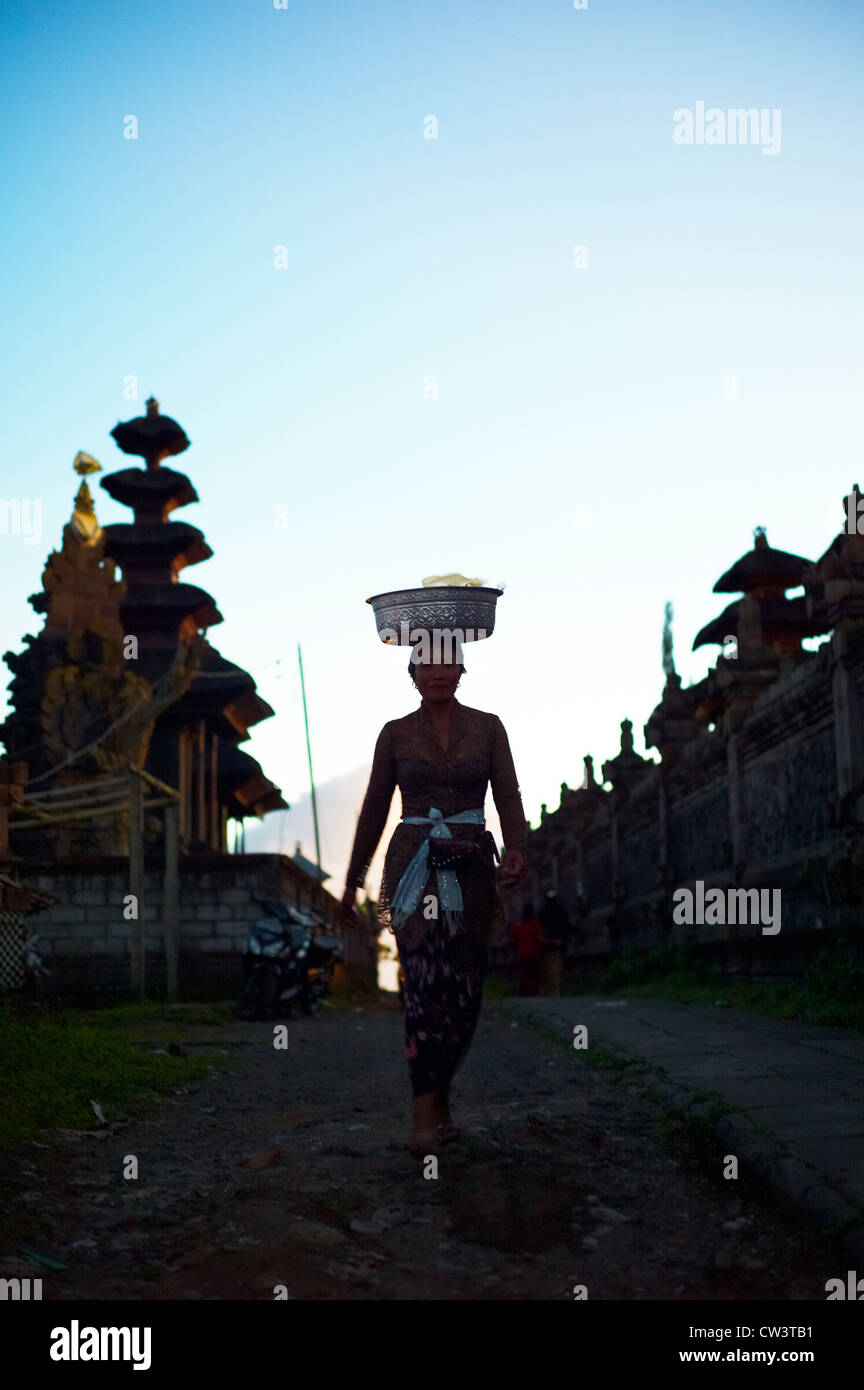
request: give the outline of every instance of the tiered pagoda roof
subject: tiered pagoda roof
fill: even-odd
[[[800,585],[811,562],[803,557],[770,547],[764,527],[757,527],[754,532],[754,547],[739,558],[731,568],[723,574],[713,587],[715,593],[783,594],[788,589]]]
[[[140,668],[154,680],[177,645],[224,620],[210,594],[177,578],[184,569],[209,559],[213,552],[198,527],[170,519],[175,511],[199,499],[188,476],[162,464],[164,459],[184,452],[191,442],[178,422],[159,413],[159,403],[150,397],[146,415],[117,425],[111,433],[121,450],[144,458],[144,468],[124,468],[103,478],[101,485],[113,499],[133,509],[134,521],[104,527],[106,552],[121,566],[127,591],[121,612],[126,631],[138,636]],[[256,761],[235,746],[249,737],[248,728],[275,713],[257,694],[253,677],[204,641],[199,671],[187,690],[162,716],[157,734],[175,739],[181,729],[204,722],[218,746],[218,797],[227,814],[239,817],[287,807],[278,789],[264,774]]]
[[[146,467],[121,469],[100,480],[102,488],[116,501],[134,510],[134,523],[117,523],[104,527],[107,553],[121,566],[128,590],[121,614],[127,631],[137,636],[142,667],[148,675],[164,661],[164,653],[175,649],[178,639],[190,640],[196,632],[216,625],[223,620],[211,596],[202,589],[177,580],[182,569],[212,557],[212,551],[198,527],[168,519],[173,511],[199,499],[187,475],[162,466],[162,458],[178,454],[189,447],[188,437],[174,419],[160,416],[158,402],[152,397],[147,401],[147,415],[117,425],[111,433],[121,450],[144,457]]]
[[[805,558],[770,546],[764,528],[760,527],[754,531],[754,547],[736,561],[713,586],[713,593],[738,593],[744,596],[729,605],[697,633],[692,646],[693,651],[704,645],[724,645],[729,636],[736,638],[739,658],[752,643],[780,654],[789,654],[800,650],[801,639],[819,634],[823,629],[810,615],[806,598],[802,596],[787,598],[786,591],[802,585],[811,568],[811,562]]]

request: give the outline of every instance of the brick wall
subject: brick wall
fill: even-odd
[[[238,993],[243,983],[242,956],[249,927],[264,912],[256,898],[266,896],[319,911],[331,925],[335,923],[336,901],[285,856],[274,854],[181,856],[179,887],[179,979],[181,996],[186,999],[226,998]],[[128,861],[122,857],[97,860],[18,865],[21,881],[58,898],[57,905],[40,913],[32,922],[44,963],[50,972],[49,995],[82,1003],[103,1003],[128,997],[132,942],[142,923],[124,919],[124,899],[128,893]],[[164,996],[165,972],[161,861],[147,859],[143,919],[148,996]]]

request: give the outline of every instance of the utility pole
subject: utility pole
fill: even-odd
[[[321,857],[316,795],[312,764],[306,696],[301,647],[298,642],[298,656],[301,684],[307,752],[309,768],[316,854],[316,861],[319,872],[321,871]]]

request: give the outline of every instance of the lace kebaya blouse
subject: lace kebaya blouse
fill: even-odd
[[[403,718],[386,723],[377,740],[370,779],[358,822],[346,882],[349,887],[361,887],[384,829],[395,788],[400,787],[403,816],[427,817],[431,807],[439,809],[445,817],[467,810],[483,807],[489,785],[500,820],[505,849],[526,850],[526,826],[521,797],[506,731],[498,716],[465,706],[454,700],[449,749],[445,753],[424,705]],[[487,941],[500,905],[495,885],[494,862],[490,860],[460,869],[459,878],[470,933]],[[389,926],[389,907],[401,876],[431,827],[398,824],[387,848],[378,907],[381,921]],[[423,916],[420,908],[399,930],[399,941],[416,945],[423,933]],[[450,833],[459,838],[480,838],[483,826],[454,825]],[[430,875],[428,891],[434,893],[434,875]]]

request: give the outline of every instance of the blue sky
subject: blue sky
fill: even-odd
[[[864,474],[861,462],[862,9],[852,3],[600,3],[382,3],[152,3],[12,3],[3,9],[2,155],[7,208],[3,239],[5,497],[42,501],[42,539],[0,534],[0,626],[4,651],[39,626],[26,601],[71,509],[74,452],[87,449],[110,471],[125,463],[107,433],[154,394],[193,440],[182,461],[202,500],[178,515],[202,528],[216,555],[182,577],[211,591],[226,620],[209,634],[222,653],[250,669],[278,713],[246,745],[295,802],[308,781],[294,655],[302,640],[318,778],[337,779],[368,762],[379,727],[415,703],[402,656],[378,645],[366,596],[452,570],[507,584],[495,637],[471,650],[460,699],[500,714],[509,730],[529,818],[581,777],[581,755],[613,756],[621,718],[633,718],[637,738],[660,693],[663,602],[675,603],[676,658],[685,681],[702,677],[717,653],[688,651],[695,632],[729,601],[710,588],[765,524],[771,543],[815,558],[841,526],[841,495]],[[751,146],[674,144],[673,111],[705,106],[781,109],[782,147],[774,158]],[[94,487],[103,523],[129,515]],[[138,118],[138,140],[122,138],[127,115]],[[127,377],[139,380],[139,400],[123,399]],[[574,246],[587,247],[587,268],[574,268]],[[427,116],[437,117],[438,139],[423,138]],[[286,247],[287,268],[274,269],[274,247]]]

